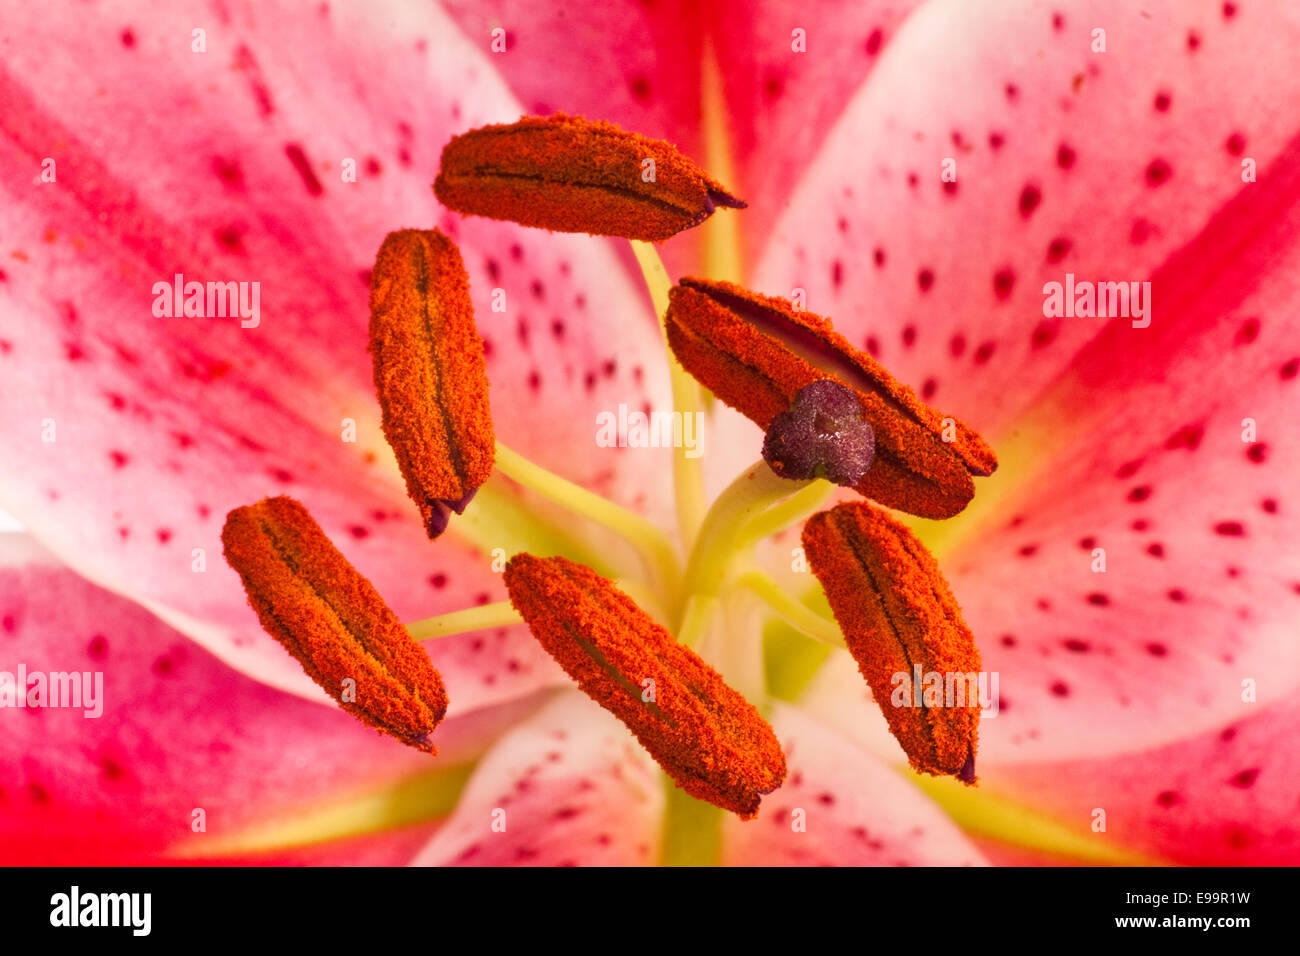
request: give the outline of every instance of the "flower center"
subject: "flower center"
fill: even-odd
[[[648,239],[661,239],[708,221],[731,241],[709,243],[707,261],[739,271],[735,225],[718,226],[717,208],[745,206],[671,145],[560,113],[467,132],[446,145],[434,189],[442,203],[461,212],[557,230],[629,238],[666,338],[675,415],[702,416],[702,385],[764,429],[763,455],[706,508],[699,456],[680,446],[673,454],[676,537],[644,518],[546,470],[494,439],[482,342],[476,330],[465,267],[453,242],[437,230],[394,232],[383,242],[372,277],[370,343],[383,430],[431,539],[447,531],[492,551],[502,531],[549,530],[542,554],[572,553],[572,537],[528,509],[512,481],[630,544],[637,562],[608,574],[602,554],[588,564],[518,551],[504,568],[509,599],[401,626],[366,580],[334,548],[300,504],[281,497],[236,510],[228,518],[227,558],[240,574],[264,625],[348,711],[413,746],[432,751],[430,734],[447,709],[442,679],[412,642],[522,621],[584,692],[623,721],[682,791],[748,819],[786,776],[785,755],[762,713],[768,704],[763,639],[745,605],[757,605],[814,640],[850,651],[915,769],[973,783],[979,701],[947,710],[925,702],[916,711],[884,708],[897,671],[978,670],[979,654],[932,556],[885,508],[858,499],[819,512],[835,483],[898,511],[938,519],[960,513],[974,494],[973,476],[988,476],[998,465],[992,450],[972,429],[930,407],[835,331],[829,320],[727,281],[683,278],[674,286]],[[813,571],[835,617],[817,611],[758,566],[757,545],[806,520],[793,571]],[[364,678],[365,701],[346,693],[354,672]],[[707,69],[706,100],[721,94]]]

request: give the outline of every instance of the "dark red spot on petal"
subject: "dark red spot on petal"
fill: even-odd
[[[1204,425],[1200,423],[1191,423],[1180,428],[1166,440],[1165,448],[1170,450],[1183,449],[1191,451],[1197,449],[1203,437],[1204,431]]]
[[[1172,176],[1173,170],[1167,160],[1157,157],[1148,164],[1145,173],[1145,177],[1148,185],[1153,188],[1163,185]]]
[[[296,143],[287,143],[285,147],[285,153],[302,181],[308,193],[313,196],[319,196],[323,194],[323,187],[315,172],[302,147]]]
[[[1233,776],[1230,781],[1233,786],[1242,789],[1247,789],[1253,786],[1260,772],[1260,768],[1256,767],[1243,770]]]
[[[1036,184],[1028,183],[1023,188],[1019,197],[1018,204],[1020,215],[1024,218],[1028,219],[1038,207],[1042,198],[1041,190]]]
[[[214,229],[214,236],[219,246],[233,254],[244,254],[241,231],[237,226],[227,225]]]
[[[1047,252],[1047,260],[1052,263],[1060,262],[1068,253],[1072,247],[1072,240],[1066,237],[1055,237],[1050,241]]]
[[[923,293],[928,292],[933,285],[935,277],[933,271],[927,268],[919,270],[917,277],[917,281],[919,289]]]
[[[996,297],[1000,300],[1005,300],[1010,296],[1014,288],[1016,277],[1014,270],[1009,267],[1003,267],[996,272],[993,277],[993,284]]]
[[[1268,448],[1267,444],[1261,443],[1252,443],[1248,448],[1246,452],[1247,459],[1256,464],[1262,464],[1267,460],[1268,454]]]
[[[1220,536],[1237,537],[1245,536],[1245,529],[1241,522],[1234,521],[1223,521],[1214,525],[1214,532]]]
[[[1129,491],[1127,499],[1131,502],[1137,503],[1145,501],[1151,496],[1152,490],[1150,486],[1142,485],[1144,486],[1136,486]]]
[[[1167,112],[1171,105],[1171,95],[1168,91],[1162,90],[1156,93],[1153,105],[1155,110],[1161,112]]]
[[[1244,320],[1239,327],[1234,337],[1234,344],[1239,345],[1249,344],[1255,341],[1260,330],[1260,320],[1256,317],[1251,317]]]
[[[1077,157],[1075,150],[1069,145],[1065,143],[1058,144],[1056,159],[1057,165],[1063,169],[1068,169],[1072,168]]]

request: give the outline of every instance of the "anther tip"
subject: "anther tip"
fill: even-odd
[[[967,785],[973,785],[976,779],[975,770],[975,755],[973,749],[968,751],[968,754],[965,762],[956,777]]]

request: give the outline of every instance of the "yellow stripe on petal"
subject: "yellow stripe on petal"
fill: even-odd
[[[340,799],[302,808],[282,818],[231,833],[221,833],[219,819],[215,813],[206,821],[212,830],[194,835],[167,853],[173,859],[210,859],[268,852],[315,845],[393,830],[446,817],[455,806],[473,768],[472,762],[419,775]]]
[[[722,74],[712,43],[706,39],[702,65],[702,108],[705,166],[715,178],[731,183],[735,182],[735,170],[726,120],[727,112]],[[739,283],[743,281],[743,259],[741,247],[741,212],[736,216],[713,216],[703,224],[703,257],[705,274],[712,279]]]
[[[980,480],[975,496],[960,514],[941,520],[930,520],[899,513],[895,514],[916,536],[942,565],[946,556],[951,555],[968,542],[980,540],[978,536],[999,523],[1005,525],[1012,513],[1007,504],[1009,499],[1039,477],[1037,473],[1044,460],[1045,436],[1026,427],[1018,429],[995,444],[999,464],[996,472]]]
[[[1070,858],[1084,864],[1127,866],[1170,866],[1168,861],[1116,846],[1107,835],[1086,830],[1087,824],[1068,826],[1018,803],[990,792],[986,786],[968,787],[952,779],[926,776],[908,772],[908,778],[932,799],[960,826],[969,833],[1011,845]]]

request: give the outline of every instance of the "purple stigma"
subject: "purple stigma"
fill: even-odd
[[[796,393],[789,409],[773,417],[766,434],[763,447],[763,458],[777,475],[794,480],[824,478],[837,484],[852,487],[857,485],[867,473],[874,456],[874,434],[871,426],[865,419],[860,401],[852,390],[834,380],[824,379],[809,384]]]

